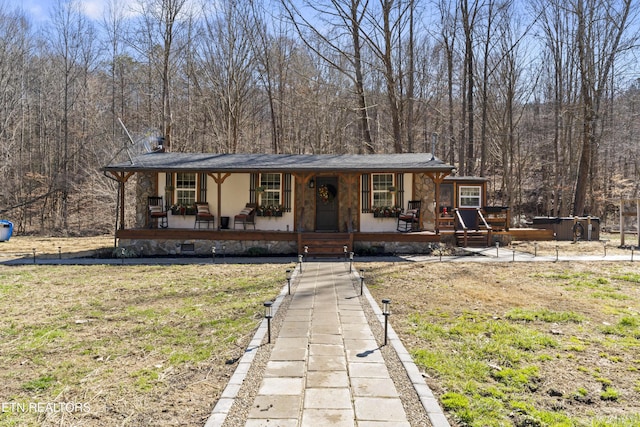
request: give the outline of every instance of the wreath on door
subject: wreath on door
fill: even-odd
[[[333,187],[333,186],[326,185],[322,185],[318,187],[318,195],[322,203],[326,204],[329,203],[334,199],[335,195],[335,191]]]

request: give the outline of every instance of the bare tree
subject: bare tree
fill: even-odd
[[[81,141],[73,140],[72,134],[81,135],[83,131],[78,127],[82,125],[81,110],[78,117],[74,115],[74,106],[82,96],[86,95],[87,85],[87,76],[90,72],[96,58],[94,43],[95,39],[93,27],[87,20],[81,10],[81,6],[78,0],[59,0],[53,9],[52,22],[54,32],[50,38],[51,44],[51,50],[55,55],[53,63],[59,70],[62,98],[60,102],[61,120],[59,133],[60,145],[58,163],[53,185],[61,190],[60,215],[63,230],[68,230],[68,206],[69,196],[73,183],[78,175],[79,165],[77,156],[82,148]],[[79,122],[73,123],[74,118]]]
[[[628,19],[632,4],[631,0],[616,2],[589,0],[576,0],[571,2],[572,12],[576,14],[577,26],[576,38],[578,51],[583,125],[581,150],[575,193],[573,214],[584,214],[587,200],[587,189],[594,183],[593,176],[596,165],[597,145],[599,141],[597,129],[602,102],[616,58],[620,52],[623,35],[628,31]]]
[[[369,107],[366,100],[362,55],[362,24],[367,12],[368,0],[331,0],[323,2],[305,0],[301,3],[315,15],[316,23],[312,23],[305,13],[301,12],[296,2],[289,0],[282,0],[283,5],[304,43],[314,52],[329,64],[342,72],[353,81],[357,105],[356,110],[359,117],[361,145],[358,151],[371,153],[375,152],[370,129]],[[323,34],[321,28],[325,25],[332,27],[339,31],[347,32],[350,42],[350,48],[343,47],[341,39]],[[309,33],[322,42],[333,52],[332,56],[322,53],[311,41]],[[346,67],[334,58],[346,58],[350,67]]]
[[[145,30],[141,33],[136,32],[129,40],[131,45],[147,58],[148,66],[148,112],[151,117],[153,106],[153,96],[156,78],[159,78],[161,86],[159,92],[161,113],[159,118],[162,131],[167,149],[171,149],[173,120],[172,115],[173,102],[172,87],[172,80],[181,61],[186,42],[184,35],[184,23],[187,15],[186,6],[187,0],[139,0],[139,6],[141,14],[140,26]]]

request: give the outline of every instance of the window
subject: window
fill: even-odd
[[[477,186],[459,186],[459,207],[464,208],[477,208],[481,207],[481,187]]]
[[[196,199],[196,173],[176,173],[176,204],[183,206],[194,206]]]
[[[260,175],[260,186],[262,190],[260,197],[260,204],[266,206],[279,206],[281,203],[281,175],[277,173],[266,173]]]
[[[394,174],[372,174],[372,183],[373,207],[394,206],[395,202],[395,191],[388,191],[392,186],[393,188]]]

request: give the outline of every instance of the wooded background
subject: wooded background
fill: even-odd
[[[98,170],[114,159],[125,160],[128,141],[117,119],[121,118],[136,140],[163,135],[170,151],[236,153],[353,153],[432,152],[457,168],[457,174],[490,178],[490,204],[510,206],[518,222],[523,216],[589,214],[601,217],[614,211],[616,197],[638,197],[640,108],[640,79],[638,63],[639,8],[630,0],[209,0],[110,0],[101,20],[88,19],[77,0],[53,2],[47,22],[35,22],[22,11],[3,6],[0,2],[0,217],[13,220],[17,232],[81,234],[114,230],[117,187]]]

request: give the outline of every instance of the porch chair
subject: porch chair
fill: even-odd
[[[168,228],[168,214],[163,202],[163,197],[159,196],[148,196],[148,218],[149,228]]]
[[[236,224],[242,224],[244,230],[248,224],[252,224],[255,231],[255,223],[256,209],[257,205],[254,203],[247,203],[240,213],[234,216],[234,229],[236,229]]]
[[[215,217],[210,211],[208,203],[204,202],[195,202],[196,209],[196,213],[195,217],[194,228],[201,228],[201,224],[205,223],[208,229],[211,222],[215,227]]]
[[[398,216],[397,227],[397,231],[405,232],[412,231],[418,231],[420,228],[419,220],[420,222],[420,216],[421,200],[413,200],[408,202],[408,207],[407,211],[402,213]]]

